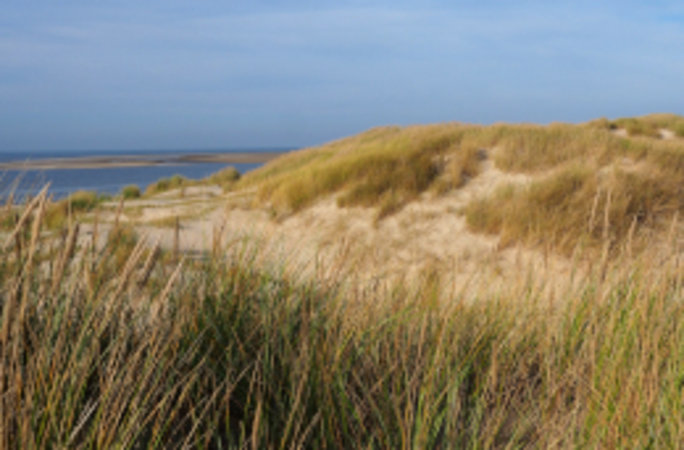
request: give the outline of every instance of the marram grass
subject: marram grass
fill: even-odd
[[[529,186],[518,183],[492,193],[479,194],[465,209],[471,231],[498,234],[504,244],[540,245],[569,255],[580,244],[602,252],[603,243],[609,241],[611,246],[630,235],[644,246],[677,216],[684,216],[684,141],[676,137],[684,117],[672,115],[651,115],[638,118],[595,121],[579,125],[553,123],[546,126],[523,124],[468,125],[458,123],[418,126],[377,128],[352,137],[286,155],[243,177],[232,186],[236,189],[254,188],[256,206],[267,207],[276,218],[295,213],[327,197],[335,198],[339,207],[361,206],[375,209],[378,221],[399,211],[409,202],[420,199],[423,194],[447,195],[465,187],[486,169],[529,176]],[[674,133],[675,138],[665,140],[659,136],[662,129]],[[587,224],[591,226],[588,239],[582,240],[587,231]],[[596,215],[606,212],[607,220]],[[627,136],[616,133],[623,128]]]
[[[104,249],[92,248],[73,225],[56,257],[46,259],[55,238],[40,233],[45,206],[44,193],[29,205],[24,219],[0,241],[0,447],[5,448],[503,448],[511,447],[672,448],[684,443],[684,314],[681,253],[676,248],[648,259],[625,259],[588,278],[581,288],[557,294],[553,303],[525,282],[523,272],[507,291],[441,302],[429,280],[423,285],[398,287],[386,292],[351,289],[342,282],[296,279],[284,269],[260,267],[250,252],[225,249],[232,257],[170,265],[141,238],[113,236]]]

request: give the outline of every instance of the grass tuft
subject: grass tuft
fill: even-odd
[[[627,132],[629,136],[642,136],[654,138],[659,138],[660,136],[659,128],[656,123],[633,118],[616,119],[615,124],[620,128],[624,128]]]
[[[168,178],[163,178],[147,186],[145,190],[145,195],[154,195],[168,191],[174,189],[185,187],[191,185],[193,181],[181,175],[174,175]]]
[[[140,198],[141,194],[141,192],[140,188],[136,185],[128,185],[124,187],[123,187],[121,191],[121,196],[122,194],[123,198],[128,200],[131,199],[135,199]]]
[[[338,205],[343,206],[360,206],[371,207],[382,204],[380,216],[390,211],[396,211],[428,189],[439,179],[446,178],[446,185],[456,187],[461,186],[476,173],[479,162],[478,150],[473,142],[462,143],[466,134],[463,127],[457,124],[435,126],[375,129],[353,138],[334,143],[319,149],[312,149],[288,156],[245,177],[238,184],[238,188],[257,185],[259,201],[270,203],[281,214],[295,212],[307,206],[320,197],[338,193]]]
[[[51,204],[47,207],[45,219],[48,228],[63,228],[68,221],[70,217],[73,218],[79,214],[91,211],[104,201],[109,200],[109,197],[101,195],[93,191],[78,191],[73,193],[66,198]]]
[[[57,268],[43,255],[52,246],[39,244],[42,202],[34,202],[20,231],[0,255],[0,438],[2,448],[161,448],[194,447],[394,448],[577,447],[604,448],[677,447],[684,439],[684,410],[681,402],[684,340],[683,278],[676,251],[619,262],[604,278],[591,277],[579,288],[559,293],[554,303],[527,287],[533,274],[522,273],[503,291],[445,303],[437,301],[438,274],[428,273],[414,286],[397,286],[388,292],[347,290],[329,280],[297,280],[287,268],[270,269],[257,265],[253,253],[236,251],[231,257],[170,265],[126,227],[112,232],[104,249],[78,248],[78,227],[72,227]],[[593,186],[613,186],[616,212],[634,203],[622,203],[655,180],[617,171],[600,180],[581,168],[569,168],[541,186],[505,194],[512,200],[548,209],[552,201],[569,207],[591,195]],[[635,199],[640,208],[652,207]]]
[[[97,207],[99,197],[83,192],[45,208],[45,191],[25,205],[7,206],[12,218],[0,257],[0,448],[406,448],[675,448],[684,442],[683,374],[684,370],[684,286],[678,218],[684,214],[684,155],[679,141],[619,137],[599,125],[505,126],[478,127],[450,124],[430,127],[384,128],[289,156],[235,182],[235,187],[257,187],[261,200],[284,210],[302,209],[324,195],[336,195],[341,205],[376,206],[379,218],[394,213],[427,190],[443,192],[461,188],[484,169],[483,159],[490,155],[499,169],[535,175],[527,185],[505,185],[489,196],[474,199],[463,211],[471,229],[501,235],[502,244],[519,242],[569,253],[577,248],[604,249],[620,257],[602,261],[601,271],[577,270],[588,274],[575,286],[552,293],[532,286],[555,286],[558,274],[522,269],[496,291],[494,280],[475,281],[454,298],[441,299],[439,272],[428,269],[417,280],[382,289],[348,285],[347,280],[302,279],[293,267],[264,266],[252,251],[233,246],[196,260],[171,258],[119,221],[101,245],[82,242],[75,214],[63,236],[44,232],[56,218]],[[659,127],[676,122],[677,116],[648,116]],[[633,243],[636,251],[620,253],[625,242]]]
[[[430,188],[439,195],[461,187],[479,174],[483,156],[490,154],[498,168],[505,171],[535,174],[570,164],[583,164],[587,167],[600,168],[625,158],[637,161],[646,161],[661,170],[665,177],[681,179],[684,175],[684,146],[679,142],[637,138],[622,138],[611,131],[621,126],[629,127],[633,136],[659,135],[661,128],[679,130],[678,124],[684,124],[684,118],[671,115],[653,115],[635,119],[597,120],[584,125],[554,124],[547,126],[525,125],[494,125],[486,127],[458,124],[380,128],[319,147],[292,153],[246,175],[235,185],[237,189],[257,187],[257,202],[268,205],[280,215],[295,212],[326,196],[336,195],[340,206],[356,206],[375,207],[388,211],[396,211]]]
[[[641,245],[645,245],[650,237],[647,230],[659,229],[663,230],[676,214],[684,213],[684,193],[680,185],[653,167],[630,171],[618,168],[602,173],[573,164],[525,187],[504,186],[490,197],[475,199],[467,206],[465,212],[468,225],[475,231],[499,234],[503,246],[518,242],[545,247],[553,247],[566,254],[572,253],[579,245],[600,248],[607,240],[614,245],[623,242],[632,228],[641,238]]]
[[[229,166],[217,172],[212,174],[204,179],[206,183],[218,185],[225,190],[229,189],[232,186],[240,179],[241,175],[239,171],[233,167]]]
[[[340,207],[360,207],[375,208],[378,220],[395,213],[428,190],[439,196],[463,187],[482,172],[484,159],[491,158],[496,168],[504,172],[527,174],[534,181],[528,190],[503,189],[490,198],[481,198],[467,207],[468,222],[473,230],[501,235],[503,244],[522,242],[533,245],[552,243],[564,253],[570,253],[576,245],[601,247],[602,232],[591,230],[588,237],[583,236],[596,198],[600,198],[596,207],[603,208],[611,192],[610,234],[617,244],[636,219],[636,231],[645,235],[662,230],[662,225],[678,210],[681,214],[682,182],[684,175],[684,144],[678,139],[650,139],[662,129],[671,130],[684,123],[684,118],[673,115],[652,115],[636,118],[612,120],[601,119],[580,125],[556,123],[547,126],[498,124],[485,127],[459,124],[380,128],[323,146],[289,154],[244,177],[235,185],[236,189],[255,188],[257,192],[255,203],[267,206],[276,218],[296,212],[325,197],[334,197]],[[626,126],[635,137],[622,137],[613,131]]]

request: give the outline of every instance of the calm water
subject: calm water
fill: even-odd
[[[77,169],[25,170],[26,171],[8,170],[0,172],[0,197],[5,198],[12,191],[19,197],[36,192],[49,181],[51,185],[50,192],[58,199],[78,190],[91,190],[106,194],[117,194],[125,185],[136,184],[143,190],[150,184],[164,177],[168,177],[178,174],[193,179],[203,178],[230,165],[242,173],[255,169],[263,164],[189,163],[152,166],[115,168]],[[191,151],[166,152],[154,151],[144,152],[126,151],[118,153],[110,152],[70,152],[0,153],[0,162],[15,161],[35,161],[40,159],[88,156],[117,155],[135,155],[146,156],[191,154]],[[224,151],[203,151],[197,153],[227,153]]]

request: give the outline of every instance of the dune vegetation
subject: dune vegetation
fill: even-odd
[[[51,202],[46,208],[46,213],[45,222],[48,227],[54,229],[63,228],[74,217],[82,213],[92,211],[102,202],[111,199],[107,196],[104,196],[92,191],[77,191],[65,198],[56,202]]]
[[[162,178],[155,182],[149,185],[145,190],[145,195],[153,195],[168,191],[174,189],[185,187],[192,184],[193,181],[183,176],[179,175],[174,175],[167,178]]]
[[[654,114],[637,118],[622,118],[611,121],[607,119],[600,119],[590,122],[591,126],[613,130],[624,129],[629,136],[635,136],[662,137],[662,130],[667,130],[680,137],[684,137],[684,117],[672,114]]]
[[[141,196],[141,192],[140,188],[136,185],[135,184],[131,184],[131,185],[124,186],[121,191],[121,196],[125,199],[135,199],[140,197]]]
[[[202,185],[217,185],[225,189],[231,187],[240,177],[240,173],[231,165],[200,180],[193,180],[177,174],[170,177],[160,179],[146,187],[144,194],[149,197],[175,189],[182,189],[188,187]]]
[[[276,261],[263,261],[249,243],[232,241],[200,258],[178,258],[117,218],[100,244],[94,230],[85,234],[76,214],[56,229],[48,222],[53,207],[44,190],[24,205],[7,205],[0,211],[3,227],[0,244],[0,448],[478,448],[675,448],[684,441],[684,275],[681,219],[683,211],[684,144],[676,138],[622,136],[610,128],[590,123],[581,125],[497,125],[485,127],[456,124],[400,128],[380,128],[320,147],[291,153],[238,180],[227,172],[219,178],[233,191],[255,192],[255,203],[273,209],[276,216],[293,214],[331,195],[341,208],[374,207],[381,221],[424,196],[450,196],[490,170],[526,175],[528,182],[503,186],[468,202],[461,213],[475,232],[497,234],[503,246],[516,242],[594,261],[580,282],[550,296],[545,288],[556,280],[523,265],[501,290],[491,290],[487,279],[444,300],[436,273],[384,288],[351,285],[347,278],[312,278]]]
[[[475,200],[467,206],[466,215],[468,223],[474,230],[499,234],[501,246],[518,241],[534,245],[548,245],[568,255],[579,245],[598,248],[607,243],[612,248],[625,241],[628,236],[638,247],[642,247],[652,240],[654,232],[665,230],[678,213],[684,213],[684,194],[681,183],[674,177],[669,177],[657,169],[639,170],[614,169],[610,174],[601,174],[581,166],[571,165],[553,174],[522,188],[505,186],[489,198]]]
[[[212,174],[204,179],[202,183],[208,184],[217,185],[221,187],[225,190],[229,189],[235,183],[239,180],[241,175],[238,170],[231,166],[230,166],[223,169]]]
[[[257,188],[257,204],[269,206],[276,217],[294,213],[326,196],[335,195],[339,206],[360,206],[376,208],[379,220],[426,194],[447,195],[479,175],[484,160],[491,159],[496,170],[530,175],[532,182],[524,186],[509,185],[489,197],[474,199],[465,211],[470,226],[474,231],[500,234],[503,243],[549,244],[566,254],[578,246],[595,246],[606,241],[618,242],[632,230],[631,237],[644,245],[653,232],[665,230],[674,217],[684,213],[684,140],[662,138],[660,134],[636,133],[638,137],[626,137],[614,132],[629,124],[667,131],[684,123],[684,118],[671,115],[654,115],[640,118],[595,121],[580,125],[552,124],[548,126],[499,124],[486,127],[460,124],[380,128],[349,138],[287,155],[244,177],[237,184],[238,188]],[[600,214],[606,217],[606,230],[598,226]]]

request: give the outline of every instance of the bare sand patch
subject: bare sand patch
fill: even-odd
[[[664,140],[671,140],[676,139],[676,136],[674,132],[670,130],[666,129],[660,129],[659,131],[660,137]]]
[[[553,289],[569,283],[570,263],[561,257],[519,247],[499,249],[498,237],[472,233],[467,226],[461,209],[473,198],[489,194],[505,183],[524,184],[532,180],[529,175],[505,173],[495,168],[491,160],[484,160],[479,176],[472,179],[462,188],[437,196],[427,192],[398,212],[380,221],[376,221],[376,211],[371,208],[353,207],[339,208],[335,196],[330,196],[306,209],[279,221],[275,221],[267,209],[250,207],[254,191],[223,194],[218,187],[186,189],[181,199],[178,192],[170,192],[147,199],[128,202],[121,220],[135,224],[137,230],[168,249],[178,246],[180,251],[196,254],[215,250],[218,245],[226,254],[253,249],[260,261],[285,268],[303,277],[344,281],[355,286],[390,287],[398,281],[414,281],[436,276],[446,295],[457,295],[475,286],[499,289],[512,279],[521,280],[520,270],[557,272],[558,286],[546,287]],[[104,221],[112,222],[114,213],[112,209]],[[180,225],[177,231],[174,225],[176,216]]]

